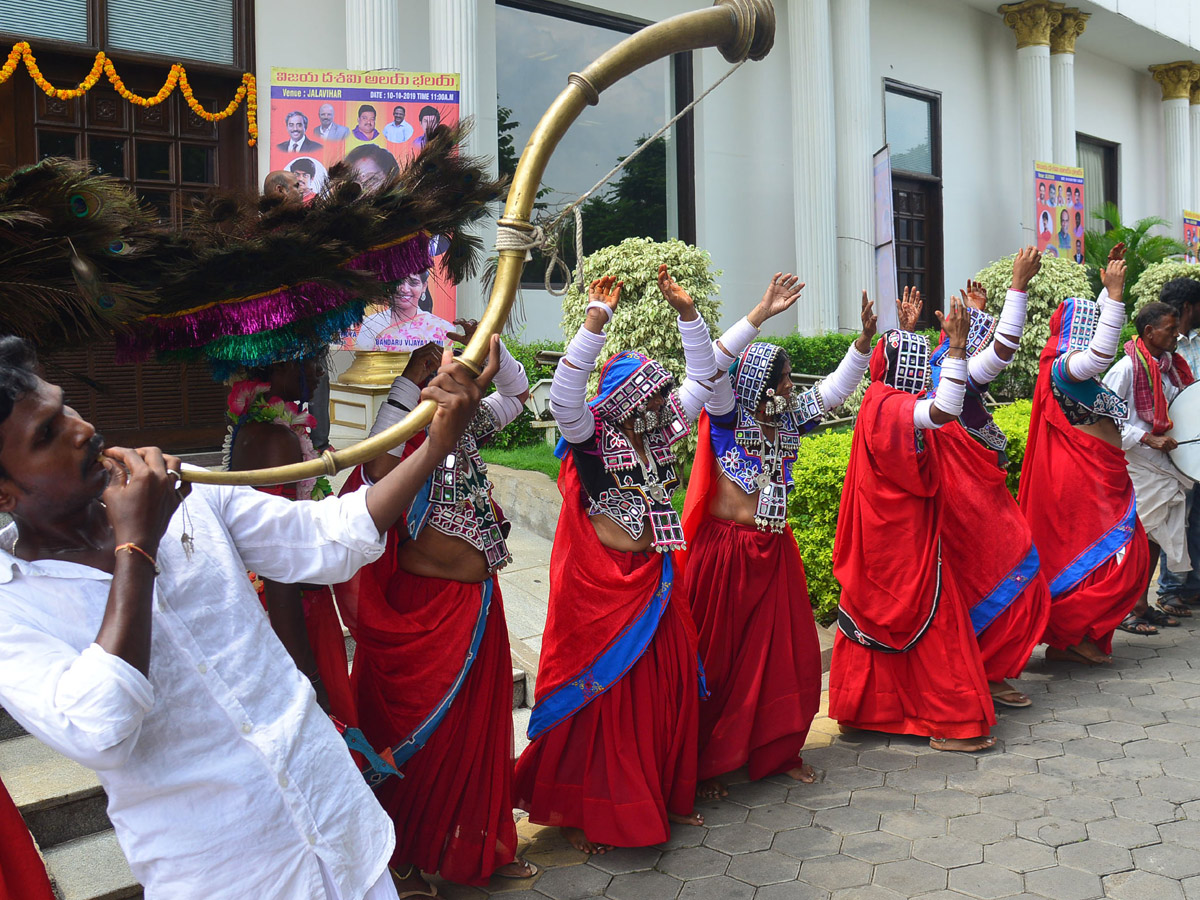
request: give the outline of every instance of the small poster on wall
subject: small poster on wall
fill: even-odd
[[[330,167],[344,160],[366,187],[395,173],[424,147],[428,134],[438,126],[458,124],[460,75],[411,72],[275,68],[271,71],[269,136],[271,169],[296,173],[308,200],[323,190]],[[456,312],[455,289],[435,263],[449,243],[443,235],[431,238],[430,254],[435,260],[434,269],[410,276],[398,286],[391,305],[368,309],[363,326],[347,339],[344,349],[410,351],[430,342],[442,342]]]
[[[1072,259],[1081,265],[1084,261],[1085,230],[1086,226],[1084,179],[1083,169],[1035,161],[1035,180],[1038,250],[1044,254]]]
[[[1185,255],[1185,262],[1194,263],[1200,261],[1200,213],[1185,210],[1183,214]]]

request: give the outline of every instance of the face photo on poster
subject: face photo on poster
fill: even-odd
[[[1035,205],[1037,221],[1037,247],[1041,253],[1069,259],[1083,265],[1085,258],[1084,178],[1082,169],[1037,162],[1035,166]]]
[[[271,169],[292,171],[299,177],[307,200],[320,194],[327,182],[329,169],[343,161],[367,190],[386,182],[423,149],[428,135],[440,125],[455,126],[459,120],[459,75],[438,73],[272,68],[269,137]],[[445,251],[446,237],[432,238],[433,270],[410,277],[422,281],[419,291],[413,284],[399,286],[390,306],[368,309],[367,319],[380,328],[349,336],[347,349],[404,349],[424,331],[414,323],[423,315],[434,318],[433,332],[456,317],[456,291],[436,259]],[[412,291],[420,295],[414,315],[408,315]]]
[[[1200,213],[1185,210],[1183,213],[1184,233],[1185,261],[1189,263],[1200,262]]]

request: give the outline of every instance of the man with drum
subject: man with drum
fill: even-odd
[[[1121,441],[1135,493],[1137,513],[1147,534],[1152,563],[1164,552],[1169,571],[1186,574],[1192,568],[1187,545],[1187,494],[1194,482],[1175,467],[1167,453],[1179,445],[1169,434],[1173,424],[1167,408],[1181,390],[1194,382],[1188,363],[1176,352],[1179,320],[1173,307],[1158,300],[1147,304],[1135,317],[1136,338],[1125,343],[1123,355],[1104,377],[1104,384],[1128,404],[1129,414],[1121,425]],[[1154,624],[1178,624],[1149,615],[1148,600],[1143,596],[1120,627],[1133,633],[1155,633],[1145,627],[1147,618]],[[1172,616],[1191,616],[1191,610],[1176,598],[1159,598],[1159,609]]]

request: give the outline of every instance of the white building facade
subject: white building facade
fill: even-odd
[[[805,333],[856,329],[861,289],[875,295],[875,217],[872,154],[887,142],[892,149],[899,282],[918,281],[938,297],[956,289],[985,264],[1034,239],[1033,161],[1085,166],[1089,210],[1104,199],[1116,202],[1126,223],[1149,214],[1166,217],[1179,237],[1182,210],[1200,207],[1200,65],[1200,5],[1186,0],[1101,0],[1077,5],[1034,0],[997,7],[983,0],[777,0],[775,48],[763,62],[747,64],[698,106],[694,114],[693,185],[694,233],[671,210],[671,233],[694,237],[720,268],[725,321],[744,315],[774,271],[795,270],[808,284],[791,326]],[[634,25],[697,9],[697,0],[611,0],[589,4],[492,0],[256,0],[256,67],[260,84],[267,85],[272,65],[461,72],[463,112],[477,118],[471,152],[495,156],[497,89],[525,48],[505,42],[505,22],[517,15],[550,24],[556,16],[613,17]],[[558,301],[541,290],[524,290],[526,338],[560,338]],[[690,59],[695,95],[729,68],[714,49]],[[555,47],[569,71],[589,64],[588,47]],[[484,299],[477,285],[459,294],[463,313],[478,312]],[[260,92],[260,121],[270,121],[267,90]],[[266,171],[266,143],[261,142],[258,168]],[[655,116],[660,125],[672,110],[666,104]]]

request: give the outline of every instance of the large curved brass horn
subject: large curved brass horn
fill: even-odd
[[[586,106],[598,104],[601,93],[615,82],[650,63],[678,52],[716,46],[728,62],[763,59],[774,43],[775,17],[771,0],[717,0],[712,8],[682,14],[646,27],[610,49],[581,72],[569,75],[567,87],[560,93],[535,128],[518,162],[500,224],[528,233],[533,230],[529,219],[544,170],[559,141]],[[317,459],[291,465],[227,473],[186,468],[183,480],[201,483],[236,485],[274,485],[332,474],[367,461],[404,442],[429,424],[437,407],[433,401],[420,402],[399,424],[341,451],[327,451]],[[502,250],[490,299],[476,332],[459,359],[475,372],[482,368],[492,336],[499,333],[506,322],[518,288],[525,255],[523,250]]]

